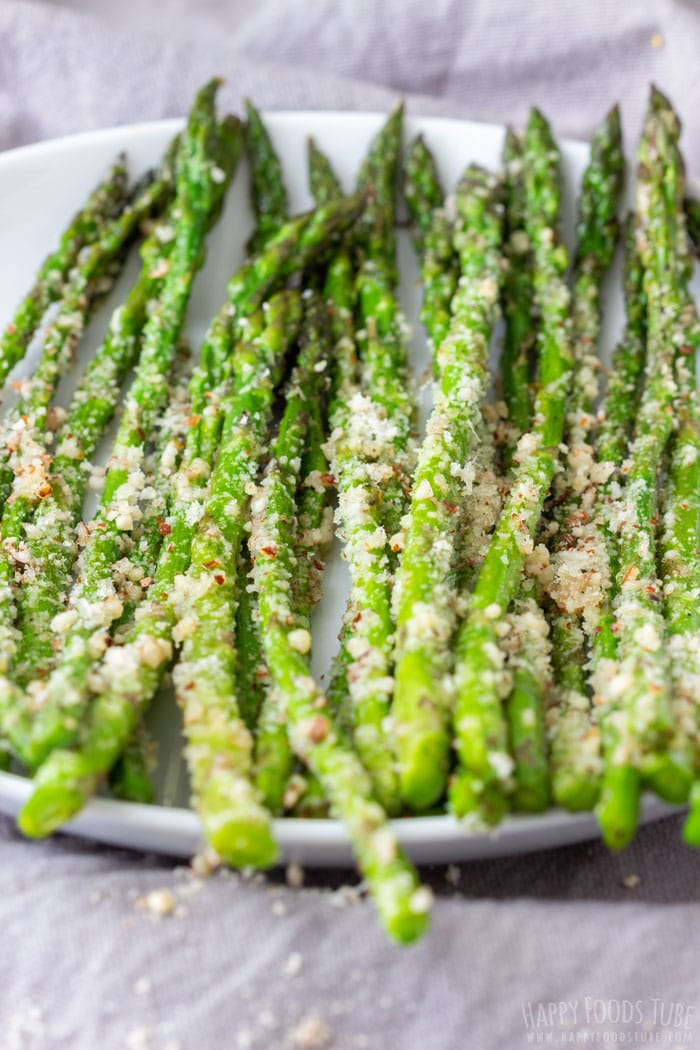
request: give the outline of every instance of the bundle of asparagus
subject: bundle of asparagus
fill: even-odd
[[[524,135],[506,134],[503,177],[471,164],[447,200],[428,144],[420,137],[407,150],[403,180],[425,292],[421,316],[433,355],[433,405],[425,436],[419,441],[405,321],[397,298],[396,215],[403,114],[398,107],[371,143],[352,196],[344,196],[329,159],[311,142],[308,174],[316,210],[290,219],[282,167],[261,114],[248,103],[245,123],[216,116],[214,81],[198,94],[186,126],[153,176],[128,194],[122,159],[73,220],[0,340],[1,378],[21,359],[52,302],[57,315],[45,333],[39,365],[3,426],[0,481],[5,493],[0,564],[0,726],[4,756],[34,774],[34,788],[18,819],[25,834],[43,837],[70,819],[104,783],[120,798],[150,798],[144,717],[166,671],[172,670],[195,808],[209,844],[231,865],[267,867],[277,860],[273,815],[331,814],[344,822],[361,870],[389,934],[412,941],[425,929],[431,900],[400,848],[389,815],[450,811],[469,828],[489,828],[511,810],[596,809],[605,841],[619,849],[634,833],[641,789],[691,805],[685,837],[700,845],[700,426],[693,368],[700,327],[691,294],[688,228],[697,210],[685,199],[679,123],[668,100],[654,89],[640,144],[635,205],[625,240],[626,327],[603,393],[598,353],[603,281],[615,255],[624,167],[619,116],[613,108],[594,138],[580,193],[572,273],[561,237],[560,155],[546,118],[533,109]],[[191,372],[180,350],[190,291],[244,142],[250,161],[255,231]],[[146,217],[141,273],[84,373],[68,411],[52,408],[53,393],[83,329]],[[311,614],[321,595],[335,490],[335,521],[350,573],[350,591],[328,690],[310,674]],[[80,521],[92,458],[119,401],[121,384],[134,369],[94,519]],[[506,331],[496,374],[488,362],[502,312]]]

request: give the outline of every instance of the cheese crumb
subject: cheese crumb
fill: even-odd
[[[137,906],[147,910],[157,917],[164,917],[173,914],[175,909],[175,899],[173,893],[168,889],[159,889],[151,891],[137,900]]]
[[[308,654],[311,648],[311,636],[308,630],[302,628],[298,628],[289,632],[288,637],[289,644],[293,649],[302,654]]]
[[[292,952],[285,961],[283,968],[284,975],[288,977],[293,977],[298,975],[302,969],[303,959],[302,955],[298,952]]]
[[[294,1046],[300,1050],[323,1050],[331,1044],[332,1032],[328,1025],[317,1015],[309,1015],[300,1021],[293,1031]]]

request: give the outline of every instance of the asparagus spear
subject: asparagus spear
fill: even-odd
[[[256,229],[248,244],[249,251],[271,239],[288,219],[287,199],[281,165],[261,116],[250,102],[246,102],[248,117],[248,152],[251,169],[252,204],[256,222]],[[251,731],[258,719],[268,675],[264,662],[255,616],[255,602],[248,586],[243,586],[240,591],[236,612],[237,662],[237,688],[241,713]],[[239,579],[246,579],[251,569],[247,549],[239,566]]]
[[[148,804],[155,800],[155,789],[151,776],[153,742],[142,723],[137,730],[109,772],[109,784],[111,793],[114,797],[127,801]]]
[[[308,166],[310,191],[318,208],[342,196],[342,190],[340,182],[328,158],[311,137],[308,141]]]
[[[354,752],[345,743],[327,711],[329,703],[309,673],[308,652],[310,637],[304,620],[295,615],[289,590],[296,566],[293,548],[287,541],[287,530],[295,515],[294,494],[297,482],[296,473],[290,466],[298,463],[303,449],[307,416],[314,393],[313,353],[301,357],[263,482],[253,497],[253,531],[251,537],[255,583],[258,590],[261,630],[268,665],[287,712],[289,736],[293,749],[323,785],[334,815],[345,823],[363,873],[388,932],[399,941],[415,940],[425,928],[430,901],[428,892],[418,888],[415,873],[400,851],[381,807],[373,800],[370,781]]]
[[[700,659],[697,642],[700,632],[697,594],[700,583],[700,562],[697,539],[700,528],[700,509],[698,504],[700,489],[700,422],[693,380],[672,448],[661,539],[665,608],[669,626],[669,647],[671,654],[676,723],[678,729],[693,745],[697,767],[698,743],[697,695],[700,682]],[[692,846],[700,846],[700,781],[696,770],[690,796],[690,809],[683,831],[685,841]]]
[[[656,750],[671,733],[670,669],[663,616],[659,606],[662,591],[656,568],[655,524],[657,512],[657,474],[672,428],[672,411],[677,392],[669,324],[678,308],[679,286],[675,260],[676,242],[675,219],[682,190],[682,173],[677,147],[679,128],[676,116],[668,107],[659,108],[659,97],[654,94],[639,148],[639,167],[636,206],[639,223],[637,245],[645,272],[644,282],[647,301],[647,359],[644,384],[620,508],[618,540],[617,594],[614,605],[619,653],[617,667],[601,685],[600,694],[606,709],[603,731],[605,769],[602,794],[596,811],[604,839],[613,849],[626,845],[636,828],[642,754]],[[666,193],[675,201],[670,210]]]
[[[700,202],[686,197],[684,202],[688,231],[697,252],[700,243]]]
[[[397,283],[395,221],[398,163],[403,125],[403,105],[399,104],[373,138],[359,172],[357,182],[358,188],[366,193],[367,204],[356,226],[355,237],[359,268],[369,261],[384,276],[389,287],[395,287]]]
[[[139,514],[136,505],[144,479],[141,468],[144,438],[169,395],[169,375],[195,274],[202,261],[204,238],[236,166],[240,149],[239,124],[226,121],[216,125],[213,103],[218,84],[215,80],[200,92],[192,109],[180,152],[175,206],[181,215],[158,305],[145,326],[137,373],[128,393],[95,523],[81,554],[78,579],[67,606],[72,620],[64,637],[60,662],[48,680],[43,705],[33,721],[25,755],[32,766],[42,761],[50,749],[75,737],[77,719],[84,707],[84,684],[95,656],[101,628],[108,627],[123,612],[112,581],[112,566],[126,546]]]
[[[439,381],[435,385],[434,406],[420,451],[402,557],[395,586],[397,632],[394,710],[403,799],[415,810],[426,809],[439,799],[445,787],[449,754],[449,691],[445,679],[450,663],[449,644],[455,624],[453,591],[451,580],[458,508],[466,491],[469,454],[488,379],[487,365],[488,343],[497,314],[501,227],[500,183],[495,177],[472,165],[461,182],[457,192],[458,222],[456,241],[461,260],[461,279],[453,302],[450,332],[437,351]]]
[[[418,136],[410,145],[405,160],[404,192],[414,224],[416,249],[419,257],[423,289],[420,317],[434,349],[439,346],[448,333],[450,320],[450,305],[456,289],[458,274],[457,256],[454,250],[452,225],[444,208],[444,199],[435,161],[422,136]]]
[[[593,451],[594,408],[599,392],[600,363],[596,353],[600,330],[602,282],[614,256],[618,233],[617,209],[624,176],[619,110],[614,106],[596,132],[591,147],[591,159],[584,174],[579,204],[572,312],[574,375],[567,411],[565,438],[568,450],[564,468],[555,485],[556,494],[548,524],[552,531],[549,596],[554,672],[557,687],[552,698],[554,710],[550,723],[551,761],[556,801],[572,809],[593,808],[599,784],[600,761],[598,746],[599,737],[587,692],[585,634],[586,621],[596,614],[601,588],[609,578],[607,545],[591,512],[597,485],[605,480],[606,471],[600,472]]]
[[[512,440],[505,456],[508,461],[512,458],[515,442],[531,426],[532,406],[530,387],[530,366],[535,347],[536,325],[533,315],[533,293],[531,247],[525,227],[526,207],[522,152],[524,147],[516,134],[507,129],[503,150],[505,182],[506,267],[502,293],[505,334],[501,366],[504,399],[508,410],[508,421],[512,431]]]
[[[256,224],[255,231],[248,243],[248,250],[252,253],[258,252],[288,219],[288,204],[281,164],[272,144],[268,131],[259,112],[249,99],[245,102],[247,122],[246,131],[247,151],[251,169],[251,195]]]
[[[503,156],[505,175],[505,271],[502,289],[502,306],[505,322],[505,332],[501,364],[503,395],[507,411],[507,426],[503,456],[505,466],[510,470],[519,437],[530,428],[532,420],[532,401],[530,375],[537,330],[533,307],[532,251],[525,227],[526,206],[521,139],[508,128],[504,141]],[[514,763],[512,803],[516,809],[536,811],[546,807],[550,793],[543,711],[545,696],[550,690],[548,663],[551,659],[551,645],[543,637],[541,618],[533,614],[521,597],[520,604],[526,611],[510,614],[511,629],[506,648],[512,684],[505,706],[509,740]]]
[[[556,237],[560,211],[559,154],[544,116],[533,109],[525,133],[523,159],[527,205],[526,226],[534,255],[533,284],[536,303],[540,313],[538,394],[534,406],[534,428],[520,439],[516,450],[511,488],[476,580],[467,617],[459,631],[456,648],[456,698],[454,716],[455,740],[460,766],[450,787],[450,805],[457,816],[479,823],[497,821],[503,813],[513,765],[507,749],[506,726],[501,707],[501,692],[509,686],[503,675],[502,654],[498,647],[497,623],[518,592],[525,556],[532,550],[534,533],[555,471],[573,365],[569,339],[569,294],[563,279],[567,264],[567,253]]]
[[[663,525],[657,538],[671,670],[671,736],[666,745],[645,755],[642,764],[643,781],[663,798],[676,803],[685,802],[690,792],[699,753],[696,711],[697,689],[700,678],[700,660],[697,653],[698,622],[695,612],[700,577],[698,553],[698,465],[698,413],[696,379],[696,356],[700,341],[700,323],[696,305],[688,289],[692,271],[686,216],[679,194],[673,195],[673,180],[665,183],[667,206],[675,234],[675,262],[679,299],[678,310],[671,320],[670,341],[676,349],[675,366],[678,395],[673,410],[678,422],[667,459],[667,482],[663,490]],[[684,172],[682,157],[678,156],[679,168]]]
[[[238,595],[237,566],[243,534],[246,484],[250,485],[256,471],[240,460],[241,443],[246,441],[247,422],[240,423],[242,405],[262,434],[284,358],[298,326],[298,301],[280,297],[270,305],[263,334],[251,350],[246,370],[240,370],[235,394],[240,414],[233,418],[231,430],[226,433],[211,483],[211,495],[193,543],[191,562],[186,578],[191,597],[186,597],[178,631],[184,636],[181,658],[174,672],[176,694],[183,709],[187,758],[193,789],[193,800],[209,842],[228,863],[268,867],[278,855],[272,836],[269,813],[253,783],[253,740],[240,713],[235,689],[237,655],[234,638],[235,612]],[[261,447],[251,449],[247,460],[255,465],[260,459]],[[260,384],[260,363],[267,365],[264,383]]]
[[[406,379],[407,364],[399,310],[391,287],[395,180],[401,127],[400,112],[393,115],[372,142],[359,181],[372,181],[375,191],[365,223],[364,257],[357,282],[358,311],[363,329],[358,341],[361,352],[362,376],[358,384],[354,371],[355,349],[351,322],[354,299],[350,260],[342,250],[336,257],[325,288],[335,317],[337,362],[330,416],[331,434],[329,450],[339,498],[337,516],[351,578],[347,623],[332,680],[335,704],[342,704],[347,690],[346,711],[355,745],[374,782],[377,797],[389,811],[397,809],[398,797],[394,755],[387,730],[390,700],[393,629],[391,610],[390,538],[398,530],[405,503],[403,479],[396,473],[407,468],[412,414]],[[326,192],[331,192],[326,172]]]
[[[251,564],[246,544],[239,560],[238,579],[242,582],[239,591],[236,613],[236,644],[238,653],[237,676],[237,688],[238,702],[241,714],[249,730],[253,732],[257,729],[258,737],[261,731],[260,717],[269,682],[269,672],[264,661],[257,623],[257,610],[255,598],[250,584],[246,582],[250,576]]]
[[[359,371],[355,335],[354,312],[355,302],[354,269],[347,245],[342,245],[328,263],[323,292],[329,314],[331,332],[334,348],[331,364],[331,403],[329,409],[330,438],[328,447],[331,458],[331,467],[338,486],[341,466],[333,461],[335,437],[348,431],[351,421],[350,402],[359,392]],[[340,636],[340,648],[333,661],[328,690],[328,696],[332,711],[343,729],[350,735],[354,719],[350,697],[348,673],[352,658],[348,648],[356,613],[355,606],[351,603],[346,606]],[[323,190],[319,188],[320,177],[314,177],[316,193],[324,193],[332,199],[335,185],[322,170]],[[320,151],[311,149],[310,168],[319,171],[322,162],[313,159]]]
[[[575,810],[592,808],[599,797],[602,773],[601,738],[614,734],[614,719],[608,722],[608,708],[600,694],[600,683],[606,680],[614,663],[617,651],[613,605],[618,558],[614,519],[615,500],[624,481],[621,468],[626,455],[639,399],[639,387],[645,360],[646,302],[643,287],[643,273],[635,242],[635,219],[632,213],[628,219],[625,243],[625,279],[626,324],[622,340],[614,352],[611,371],[600,414],[602,418],[595,445],[599,474],[591,515],[601,543],[609,572],[599,575],[597,594],[587,610],[585,623],[562,624],[580,634],[579,654],[583,652],[583,631],[590,644],[590,667],[588,677],[593,691],[593,711],[592,715],[579,657],[568,665],[560,660],[558,679],[565,700],[548,708],[555,797],[560,804]],[[601,553],[597,542],[593,549]]]
[[[678,365],[681,394],[678,429],[672,441],[668,474],[665,487],[665,506],[659,538],[659,547],[665,614],[668,627],[668,646],[671,660],[672,710],[674,729],[667,756],[662,755],[645,764],[644,772],[649,779],[651,771],[664,778],[665,796],[677,802],[685,802],[691,791],[691,810],[684,828],[684,838],[689,844],[698,845],[698,804],[700,800],[697,771],[699,746],[697,701],[700,678],[700,654],[697,647],[700,634],[700,614],[697,598],[700,581],[700,556],[698,552],[698,537],[700,525],[700,418],[698,411],[693,356],[686,360],[680,359]],[[687,319],[699,333],[696,310],[691,306]],[[690,789],[688,779],[694,781]]]
[[[292,590],[292,602],[295,618],[308,629],[313,608],[320,598],[320,577],[323,570],[323,560],[332,539],[332,515],[327,503],[328,487],[332,480],[323,447],[324,430],[319,399],[309,405],[306,446],[301,461],[300,488],[297,500],[297,531],[295,541],[296,570]],[[255,781],[271,811],[276,813],[281,810],[294,764],[294,756],[288,739],[285,710],[278,690],[271,686],[263,700],[256,742],[256,760]],[[325,364],[328,342],[325,312],[321,300],[311,299],[306,302],[305,342],[315,344],[323,355],[317,364]],[[262,663],[265,667],[262,641],[258,631],[257,639]],[[320,382],[315,381],[315,392],[320,399],[322,391]]]
[[[155,446],[148,458],[147,485],[143,491],[144,515],[136,531],[134,546],[128,557],[114,565],[122,574],[117,593],[123,604],[123,611],[114,629],[113,638],[116,642],[132,622],[146,586],[154,571],[163,534],[167,532],[167,518],[169,510],[173,476],[178,467],[191,414],[187,381],[189,369],[189,354],[183,352],[177,370],[171,402],[155,426]],[[122,753],[109,771],[108,779],[111,793],[116,797],[135,802],[151,803],[156,795],[150,775],[154,764],[156,745],[142,721]]]
[[[364,390],[384,415],[392,432],[387,442],[387,453],[394,465],[396,475],[386,483],[382,521],[389,537],[399,531],[401,519],[407,508],[407,479],[413,468],[413,450],[411,440],[414,418],[414,406],[409,383],[404,320],[393,290],[397,282],[395,241],[396,186],[402,126],[402,109],[401,105],[390,117],[372,141],[358,178],[358,186],[368,192],[368,204],[358,224],[359,262],[357,281],[357,310],[360,326],[357,336]]]
[[[507,713],[509,744],[514,763],[511,799],[514,809],[529,812],[539,812],[547,808],[550,800],[550,789],[545,734],[544,707],[552,683],[549,626],[543,612],[532,598],[519,598],[507,619],[510,631],[505,640],[508,670],[512,677],[512,688],[508,697]]]
[[[125,157],[120,154],[106,178],[93,192],[62,233],[57,249],[46,257],[40,267],[32,287],[16,310],[13,317],[0,337],[0,386],[4,382],[12,368],[22,359],[50,304],[60,299],[66,282],[82,251],[99,239],[108,223],[114,219],[125,203],[127,176]]]

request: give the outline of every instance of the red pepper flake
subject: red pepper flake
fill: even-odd
[[[331,473],[325,472],[320,475],[320,480],[323,485],[328,486],[333,486],[335,483],[335,478]]]
[[[260,547],[260,552],[268,557],[272,558],[276,557],[278,550],[277,546],[274,544],[270,544],[266,546],[261,548]]]
[[[139,438],[142,442],[146,442],[146,434],[144,430],[140,427],[136,427],[136,432]]]
[[[316,744],[320,743],[328,736],[329,730],[329,723],[327,718],[319,714],[313,718],[309,727],[308,734],[309,740]]]
[[[38,495],[40,499],[44,499],[51,495],[52,489],[51,484],[47,482],[41,484],[38,490]]]
[[[17,330],[17,326],[14,322],[10,322],[8,325],[6,330],[8,334],[12,335],[16,334]]]
[[[690,356],[693,352],[692,347],[688,346],[684,346],[679,349],[679,353],[684,356]]]
[[[459,509],[457,505],[451,501],[447,500],[442,500],[442,504],[445,508],[450,514],[456,514]]]
[[[161,536],[166,536],[170,535],[172,531],[172,527],[166,522],[164,518],[158,518],[158,531]]]
[[[189,681],[191,682],[186,683],[184,687],[184,689],[188,691],[193,689],[195,684],[193,681]]]
[[[204,568],[211,569],[219,567],[220,562],[216,559],[213,559],[202,564]]]
[[[190,417],[186,420],[186,425],[190,427],[196,426],[199,423],[201,416],[197,414]]]
[[[215,582],[219,585],[223,585],[225,582],[225,577],[224,575],[219,573],[220,574],[215,574],[214,577]]]

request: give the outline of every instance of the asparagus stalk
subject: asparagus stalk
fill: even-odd
[[[193,800],[209,841],[227,863],[268,867],[277,857],[277,848],[271,835],[270,814],[253,782],[253,739],[240,712],[236,694],[235,614],[239,588],[237,566],[243,534],[246,484],[251,485],[255,470],[240,462],[239,451],[245,428],[236,421],[224,441],[211,482],[211,496],[193,543],[191,562],[186,578],[192,597],[186,599],[178,630],[184,637],[180,661],[174,672],[176,694],[184,713],[187,760],[193,788]],[[248,405],[247,413],[261,421],[268,419],[274,390],[280,378],[284,355],[296,333],[295,302],[280,296],[267,313],[265,330],[250,356],[247,376],[243,373],[237,385],[237,400]],[[267,365],[267,375],[262,390],[257,372],[261,360]],[[257,465],[263,450],[259,447],[247,458]],[[265,433],[259,422],[256,429]]]
[[[602,739],[615,734],[615,718],[608,720],[609,709],[600,693],[600,686],[610,675],[617,653],[613,604],[618,560],[615,527],[615,503],[624,480],[621,469],[625,459],[635,418],[646,348],[646,301],[643,288],[643,271],[636,247],[635,219],[632,213],[628,219],[625,243],[625,279],[626,326],[622,339],[614,354],[607,388],[600,413],[602,417],[595,444],[599,475],[591,514],[599,537],[604,544],[608,573],[599,575],[596,599],[591,601],[584,623],[570,623],[571,629],[581,634],[584,629],[590,644],[590,666],[588,678],[593,691],[593,717],[582,675],[581,656],[567,666],[560,666],[558,679],[565,701],[548,709],[555,797],[559,803],[572,810],[593,808],[599,796],[602,776]],[[582,653],[585,641],[582,637],[578,650]]]
[[[351,423],[351,400],[360,393],[354,318],[355,295],[353,266],[348,250],[341,247],[331,260],[327,270],[323,292],[329,313],[334,350],[332,358],[332,393],[329,411],[330,436],[328,448],[331,459],[331,468],[338,486],[341,473],[340,466],[334,459],[335,440],[348,431]],[[357,610],[351,602],[345,609],[340,635],[340,648],[333,661],[328,690],[328,697],[334,715],[343,729],[351,734],[354,718],[350,696],[348,674],[352,659],[348,647]],[[358,477],[358,484],[364,479]]]
[[[288,221],[288,203],[281,164],[261,115],[251,102],[246,100],[248,156],[251,168],[251,198],[256,223],[255,230],[248,243],[248,250],[253,251],[263,246]],[[237,689],[241,714],[251,732],[257,722],[263,700],[265,685],[269,676],[265,666],[256,622],[255,601],[248,586],[243,586],[240,591],[236,612],[237,662]],[[245,579],[249,575],[250,563],[246,550],[239,566],[239,579]]]
[[[550,722],[551,760],[555,801],[571,809],[592,808],[599,790],[600,768],[599,733],[588,696],[586,669],[586,622],[596,617],[600,594],[609,579],[608,547],[592,512],[597,486],[606,480],[607,470],[599,471],[593,448],[594,406],[599,394],[600,363],[596,353],[600,330],[602,282],[614,256],[618,233],[617,209],[625,172],[618,108],[614,106],[596,132],[591,147],[591,159],[584,174],[579,204],[572,310],[574,377],[568,405],[565,438],[568,450],[563,472],[555,485],[556,495],[548,524],[552,532],[549,596],[555,687],[552,702],[554,708]]]
[[[257,607],[252,587],[247,581],[251,571],[251,564],[247,545],[245,545],[239,561],[238,578],[241,582],[236,613],[236,645],[238,654],[237,675],[237,688],[238,702],[241,714],[249,730],[255,732],[257,726],[256,745],[262,730],[261,713],[269,682],[269,672],[265,664],[257,622]]]
[[[317,207],[321,207],[342,196],[342,188],[339,180],[328,158],[311,137],[308,141],[308,161],[309,183],[310,190]]]
[[[131,623],[156,565],[159,550],[167,525],[173,476],[179,465],[190,415],[189,393],[187,387],[189,355],[184,353],[177,369],[172,399],[155,428],[155,446],[148,461],[147,486],[141,494],[145,507],[130,556],[114,566],[124,573],[117,591],[123,605],[123,611],[112,636],[116,641]],[[109,771],[108,779],[111,792],[115,797],[134,802],[148,803],[154,801],[155,791],[150,774],[154,765],[155,744],[142,721],[122,753]]]
[[[415,810],[424,810],[436,802],[444,792],[450,748],[449,729],[450,690],[445,678],[450,669],[449,643],[454,629],[453,553],[458,508],[467,490],[470,451],[488,380],[487,361],[489,339],[497,316],[501,229],[500,183],[495,177],[472,165],[461,182],[457,194],[458,220],[456,239],[461,261],[461,277],[452,305],[450,333],[439,348],[437,357],[439,381],[435,385],[434,406],[419,455],[403,551],[395,588],[397,631],[394,713],[403,800]]]
[[[295,618],[309,629],[312,608],[319,601],[323,560],[332,540],[332,513],[327,503],[329,485],[332,480],[323,447],[324,432],[320,401],[316,400],[309,405],[306,444],[301,464],[300,486],[297,502],[296,569],[292,589],[293,606]],[[263,701],[256,742],[256,760],[255,781],[271,811],[276,813],[281,810],[294,764],[294,756],[288,739],[285,710],[278,690],[270,687]],[[305,340],[317,344],[322,355],[317,364],[325,364],[328,340],[323,307],[320,300],[307,303]],[[258,631],[257,640],[262,663],[265,667],[262,641]],[[321,385],[316,379],[316,394],[321,397]]]
[[[286,710],[290,741],[295,752],[320,781],[330,801],[333,815],[344,821],[354,847],[358,861],[388,932],[399,941],[413,941],[425,928],[430,901],[429,893],[418,888],[415,872],[400,852],[381,806],[373,800],[370,780],[355,754],[344,741],[328,712],[328,701],[310,675],[308,657],[310,637],[304,620],[295,614],[289,589],[296,570],[295,553],[287,538],[288,523],[295,521],[294,494],[297,482],[296,472],[289,467],[299,462],[304,444],[307,416],[314,393],[313,373],[314,357],[307,354],[301,358],[265,476],[253,499],[253,530],[250,541],[254,559],[254,580],[258,590],[261,630],[268,665]]]
[[[255,231],[248,244],[248,250],[252,253],[258,252],[284,224],[288,217],[288,203],[281,164],[272,144],[268,131],[259,112],[249,99],[245,102],[247,122],[246,129],[247,151],[251,169],[251,193],[253,209],[256,221]]]
[[[549,625],[543,612],[532,598],[516,599],[513,611],[506,617],[510,630],[505,640],[507,667],[512,679],[512,687],[508,697],[507,712],[509,744],[514,763],[511,801],[516,811],[539,812],[547,808],[550,800],[550,785],[545,734],[544,709],[552,683]]]
[[[42,261],[32,287],[20,304],[0,337],[0,386],[4,383],[10,371],[22,359],[50,304],[59,300],[63,293],[65,284],[82,251],[99,239],[107,225],[114,219],[125,203],[127,176],[125,157],[120,154],[106,178],[93,192],[62,233],[58,247]]]
[[[533,315],[533,292],[531,246],[525,227],[526,207],[522,152],[524,144],[509,128],[504,141],[503,156],[505,175],[505,189],[506,267],[502,293],[505,334],[501,366],[504,398],[507,408],[512,437],[506,458],[511,460],[517,438],[531,427],[532,403],[530,389],[530,368],[536,342],[536,324]]]
[[[697,252],[700,241],[700,202],[686,197],[684,204],[688,231]]]
[[[506,725],[501,706],[501,694],[508,689],[509,679],[503,673],[503,657],[498,645],[497,623],[519,590],[525,556],[532,551],[534,535],[556,467],[573,367],[569,336],[569,294],[563,278],[567,267],[567,253],[556,237],[560,211],[559,154],[545,118],[533,109],[525,135],[523,158],[527,206],[526,229],[533,248],[533,288],[540,315],[538,387],[532,430],[521,438],[516,449],[511,487],[474,585],[468,614],[460,629],[456,647],[454,733],[460,767],[450,787],[450,804],[455,815],[479,823],[494,823],[502,816],[514,764],[507,748]]]
[[[700,585],[700,562],[697,539],[700,528],[700,422],[693,380],[672,446],[661,540],[665,609],[669,625],[669,645],[672,661],[672,679],[677,730],[690,739],[695,752],[696,768],[690,795],[690,810],[683,829],[684,840],[691,846],[700,846],[700,780],[697,773],[698,735],[697,697],[700,684],[700,659],[697,642],[700,632],[700,616],[698,612],[697,592]],[[692,374],[689,367],[685,375]]]
[[[145,727],[141,724],[109,772],[109,783],[111,794],[115,797],[126,801],[147,804],[155,800],[155,788],[151,778],[154,744]]]
[[[406,380],[407,363],[399,310],[391,287],[395,182],[401,127],[400,112],[393,115],[372,142],[359,181],[372,180],[376,195],[370,202],[369,227],[365,221],[364,257],[357,282],[358,311],[363,329],[358,340],[362,356],[362,376],[358,383],[354,372],[355,350],[351,321],[354,298],[350,261],[342,250],[334,261],[326,287],[335,320],[337,362],[330,416],[331,434],[329,450],[339,498],[337,517],[352,581],[346,623],[332,680],[334,704],[345,707],[355,745],[374,782],[377,797],[390,812],[398,807],[395,760],[387,728],[392,685],[391,676],[393,625],[391,610],[390,538],[397,531],[406,500],[400,471],[407,469],[412,415]],[[326,192],[331,192],[326,172]]]
[[[367,195],[367,204],[355,228],[355,241],[360,271],[365,262],[369,262],[384,276],[389,287],[395,287],[397,283],[395,220],[398,165],[403,125],[403,105],[399,104],[373,138],[359,172],[357,182],[358,188]]]
[[[503,456],[506,467],[510,470],[519,437],[530,428],[532,420],[532,401],[530,375],[536,340],[537,327],[533,312],[532,252],[525,226],[526,206],[521,139],[508,128],[504,141],[503,156],[505,175],[505,271],[502,288],[502,308],[506,325],[501,364],[503,395],[507,412],[507,426]],[[522,611],[510,615],[511,628],[506,647],[512,684],[505,706],[509,740],[514,763],[512,803],[517,810],[537,811],[547,806],[550,793],[546,742],[543,729],[545,692],[549,696],[550,688],[548,664],[551,659],[551,645],[543,636],[541,618],[529,614],[529,602],[521,597]]]
[[[692,271],[686,216],[679,193],[674,196],[671,180],[665,184],[667,206],[675,234],[675,263],[679,294],[679,309],[671,320],[670,340],[676,349],[675,366],[678,395],[674,408],[677,424],[671,443],[667,466],[667,482],[663,489],[663,518],[657,539],[671,670],[671,709],[672,733],[667,745],[645,755],[642,764],[643,781],[665,799],[679,804],[686,801],[695,777],[699,744],[696,702],[700,670],[696,635],[698,624],[695,610],[700,578],[698,551],[698,468],[696,461],[699,450],[696,372],[697,349],[700,345],[700,324],[696,305],[688,289]],[[682,174],[684,169],[680,155],[678,161]]]
[[[672,726],[670,666],[660,603],[662,592],[656,566],[657,475],[673,426],[672,412],[677,393],[670,325],[679,303],[678,268],[676,264],[676,219],[683,181],[677,143],[679,124],[670,107],[659,108],[659,96],[653,95],[639,150],[639,167],[636,206],[638,218],[638,249],[645,273],[644,284],[647,301],[647,359],[643,390],[619,510],[617,592],[614,603],[618,648],[618,664],[599,689],[606,710],[603,726],[604,772],[603,787],[597,814],[605,841],[613,848],[621,848],[630,840],[636,826],[643,754],[656,751],[670,735]]]
[[[410,145],[405,160],[404,192],[413,221],[415,233],[414,238],[420,264],[423,291],[420,317],[434,350],[439,347],[449,330],[450,318],[450,305],[456,289],[458,276],[457,256],[454,249],[452,225],[444,208],[444,198],[435,161],[422,136],[418,136]]]

